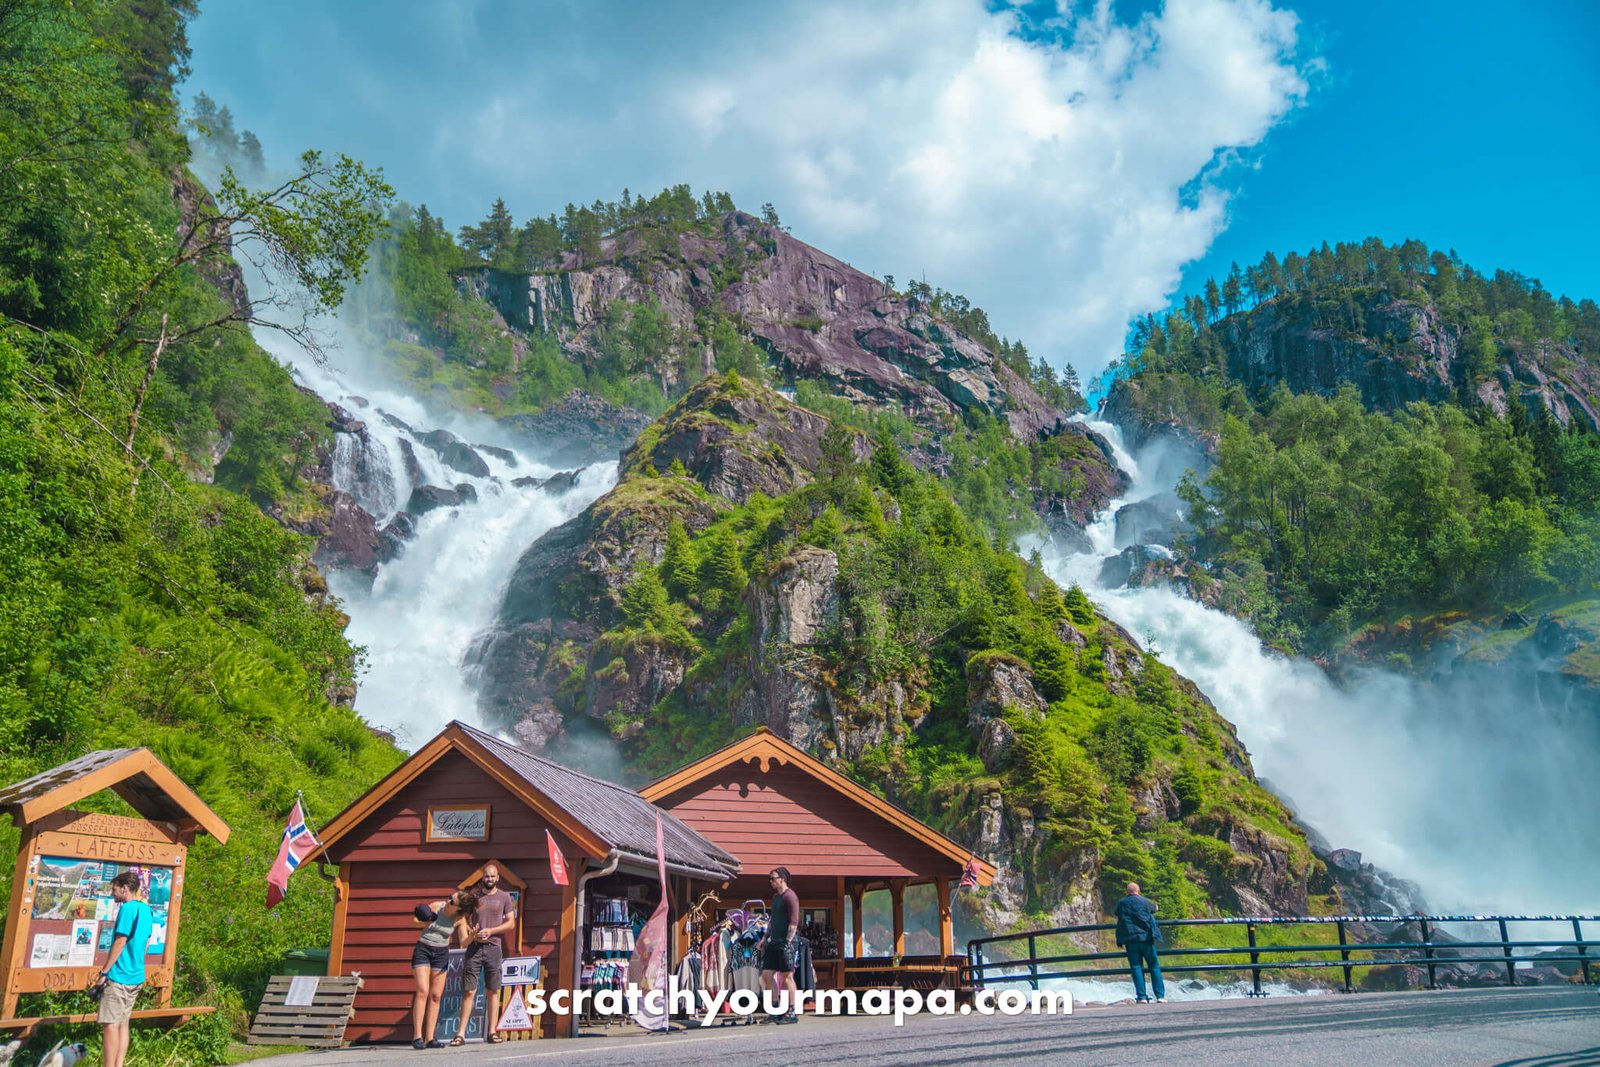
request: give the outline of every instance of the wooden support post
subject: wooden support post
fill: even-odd
[[[23,967],[27,948],[22,933],[22,916],[26,907],[31,907],[32,892],[24,893],[24,888],[28,883],[29,866],[33,853],[34,830],[24,826],[20,839],[4,936],[3,947],[0,951],[0,995],[0,1018],[15,1019],[19,996],[12,988],[12,979]]]
[[[576,898],[577,894],[576,886],[587,865],[586,859],[580,858],[570,865],[568,884],[562,887],[562,908],[559,932],[556,966],[547,968],[556,989],[562,988],[577,991],[580,975],[575,969],[581,918],[577,912]],[[573,1010],[566,1017],[554,1016],[556,1027],[566,1025],[569,1037],[578,1037],[579,1013]]]
[[[353,865],[348,862],[340,863],[339,871],[334,883],[335,902],[328,967],[328,976],[342,976],[349,908],[350,886]]]
[[[940,877],[935,880],[937,892],[940,929],[940,955],[946,959],[954,953],[951,895],[951,880],[947,877]]]
[[[904,956],[905,946],[905,928],[904,895],[907,879],[897,878],[890,881],[893,922],[893,955],[897,958]]]
[[[859,959],[864,953],[864,936],[863,932],[864,912],[863,902],[864,890],[862,884],[858,882],[851,886],[852,912],[853,917],[852,938],[852,957]]]

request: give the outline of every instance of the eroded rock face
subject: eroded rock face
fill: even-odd
[[[976,738],[982,738],[989,722],[1002,718],[1008,709],[1042,719],[1048,708],[1048,703],[1033,686],[1031,671],[1022,663],[1006,657],[974,657],[968,668],[968,726]]]
[[[615,458],[652,421],[640,412],[619,406],[579,390],[575,390],[564,398],[534,413],[508,416],[500,420],[500,425],[523,440],[529,450],[553,465],[585,465]]]
[[[769,390],[748,388],[730,390],[718,379],[700,383],[665,416],[659,433],[635,445],[624,454],[623,463],[626,470],[641,470],[646,463],[661,473],[678,463],[709,492],[740,504],[757,491],[776,497],[808,482],[821,461],[820,440],[830,425],[827,419],[789,402]],[[853,434],[852,452],[859,461],[870,457],[871,446],[861,434]]]
[[[489,722],[509,726],[530,715],[540,718],[542,734],[559,732],[559,720],[550,718],[557,692],[570,673],[587,662],[592,642],[604,631],[620,623],[620,591],[641,562],[658,563],[663,555],[670,521],[677,516],[691,532],[703,529],[725,505],[696,492],[685,479],[655,478],[624,484],[602,497],[575,518],[547,532],[523,553],[513,572],[493,627],[480,641],[472,660],[480,675],[480,706]]]
[[[590,717],[605,720],[613,716],[640,716],[682,684],[692,654],[661,637],[643,637],[615,647],[603,640],[596,645],[585,675],[585,711]]]
[[[317,565],[325,569],[353,570],[371,574],[375,571],[380,559],[381,540],[373,517],[348,493],[336,490],[328,497],[329,513],[326,530],[322,533],[313,557]]]
[[[557,334],[568,347],[582,352],[612,302],[654,302],[678,330],[693,327],[696,312],[709,309],[738,318],[777,363],[784,378],[821,380],[851,399],[896,408],[919,420],[935,421],[979,409],[1004,421],[1019,440],[1056,432],[1067,419],[980,342],[935,319],[916,300],[888,292],[883,283],[747,214],[728,214],[720,235],[683,234],[665,262],[654,265],[647,282],[617,263],[636,253],[629,233],[604,241],[599,262],[586,265],[573,255],[559,272],[517,276],[483,268],[461,272],[458,283],[488,301],[510,326],[524,331]],[[736,265],[736,279],[719,285],[730,263]]]
[[[843,706],[833,689],[823,683],[816,658],[809,648],[836,622],[838,611],[838,560],[834,552],[806,546],[782,561],[766,579],[751,583],[744,596],[752,621],[752,635],[745,656],[728,664],[721,675],[692,684],[687,696],[694,705],[727,705],[733,721],[742,725],[764,725],[796,745],[841,755],[834,738],[845,738],[845,747],[855,752],[881,738],[884,720],[905,713],[906,693],[891,682],[873,687],[863,700],[882,713],[879,717],[861,716],[858,708]]]
[[[782,562],[767,579],[758,586],[751,600],[755,628],[754,643],[763,646],[770,642],[802,646],[814,643],[824,631],[837,622],[838,612],[837,580],[839,565],[836,553],[806,545]]]

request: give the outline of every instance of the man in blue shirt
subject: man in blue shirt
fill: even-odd
[[[129,1045],[129,1024],[135,1000],[146,978],[145,958],[152,931],[153,917],[150,907],[138,897],[141,886],[139,875],[132,870],[119,873],[110,883],[113,898],[119,904],[107,969],[102,973],[103,985],[98,1016],[103,1032],[103,1067],[123,1067]]]
[[[1164,985],[1156,944],[1162,937],[1155,915],[1158,905],[1141,895],[1140,886],[1133,881],[1127,885],[1128,894],[1116,904],[1116,944],[1126,948],[1136,993],[1136,1002],[1149,1003],[1142,968],[1149,965],[1156,1003],[1164,1003]]]

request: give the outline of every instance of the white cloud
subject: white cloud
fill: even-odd
[[[469,56],[460,34],[479,34],[472,80],[450,92],[455,119],[440,119],[432,171],[443,179],[469,172],[474,189],[493,188],[521,215],[680,181],[729,191],[748,209],[771,200],[798,236],[875,273],[925,277],[984,306],[998,332],[1024,339],[1034,353],[1092,372],[1118,352],[1129,319],[1165,305],[1185,263],[1202,255],[1226,222],[1230,174],[1241,149],[1253,148],[1305,97],[1311,60],[1296,55],[1297,18],[1261,0],[1174,0],[1131,25],[1116,21],[1108,3],[1062,13],[1052,35],[1067,44],[1022,37],[1012,12],[989,12],[980,0],[896,0],[875,4],[735,5],[684,22],[668,9],[650,24],[608,22],[586,5],[543,13],[539,34],[475,16],[438,33]],[[435,190],[406,190],[408,198],[441,202]],[[582,39],[607,42],[604,48],[572,49]]]

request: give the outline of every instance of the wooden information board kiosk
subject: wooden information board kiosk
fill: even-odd
[[[15,1017],[21,994],[87,989],[108,963],[116,907],[109,882],[123,871],[136,871],[155,919],[146,957],[146,990],[155,994],[155,1006],[134,1011],[134,1019],[179,1019],[213,1010],[205,1007],[173,1008],[171,998],[187,851],[198,833],[208,833],[225,843],[231,828],[146,748],[96,751],[0,790],[0,806],[22,831],[0,959],[0,1030],[30,1031],[42,1024],[93,1021],[94,1014],[32,1018]],[[74,811],[68,806],[109,787],[143,818]]]

